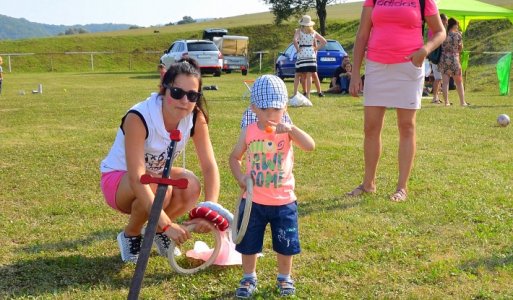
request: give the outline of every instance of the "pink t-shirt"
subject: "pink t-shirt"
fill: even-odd
[[[294,191],[295,181],[292,173],[294,157],[290,138],[288,134],[282,134],[268,133],[258,128],[257,123],[253,123],[248,126],[246,130],[246,143],[247,147],[246,156],[246,172],[250,174],[254,180],[253,193],[253,202],[260,204],[273,206],[284,205],[294,202],[296,198]]]
[[[376,0],[376,4],[372,12],[372,26],[367,48],[367,59],[384,64],[402,63],[408,61],[405,57],[416,51],[423,46],[422,27],[422,17],[419,0]],[[438,15],[438,8],[433,0],[425,0],[425,7],[424,16]],[[374,0],[365,0],[363,7],[374,7]]]

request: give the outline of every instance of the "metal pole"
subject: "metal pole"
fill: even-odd
[[[11,57],[12,56],[8,55],[8,64],[9,68],[8,66],[9,72],[10,74],[12,70],[11,69]]]
[[[259,62],[260,60],[259,69],[259,73],[261,73],[262,62],[262,58],[263,54],[261,51],[259,54],[259,59],[260,57]]]
[[[94,71],[94,64],[93,53],[90,54],[91,64],[91,70]]]
[[[139,255],[127,299],[130,300],[138,300],[140,292],[152,245],[161,211],[162,211],[164,199],[168,188],[168,184],[159,183],[157,187],[155,198],[150,211],[141,249]],[[162,174],[162,178],[169,178],[172,166],[173,157],[175,150],[176,143],[181,140],[181,134],[179,130],[173,130],[171,134],[171,141],[167,150],[167,157],[165,163],[164,169]]]

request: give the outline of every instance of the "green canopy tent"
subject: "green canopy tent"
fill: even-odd
[[[437,0],[436,2],[440,12],[445,14],[449,17],[453,17],[458,21],[462,31],[466,30],[468,25],[471,20],[507,19],[509,19],[513,24],[513,11],[502,7],[493,5],[475,0]]]
[[[437,5],[440,12],[445,14],[449,17],[455,18],[459,23],[460,28],[464,32],[472,20],[509,19],[513,24],[513,11],[502,7],[493,5],[476,0],[436,0]],[[509,60],[509,64],[501,67],[502,72],[497,72],[498,76],[499,76],[501,95],[507,95],[509,91],[509,71],[511,67],[511,60]],[[464,51],[461,60],[463,70],[466,78],[466,69],[468,65],[469,55],[469,51]],[[504,92],[506,89],[508,92]],[[505,79],[507,74],[507,79]]]

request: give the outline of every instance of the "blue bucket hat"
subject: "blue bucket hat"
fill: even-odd
[[[251,104],[253,104],[257,107],[262,109],[269,108],[274,108],[281,109],[286,107],[288,100],[288,94],[286,86],[282,79],[274,75],[263,75],[256,79],[252,87],[251,92]]]

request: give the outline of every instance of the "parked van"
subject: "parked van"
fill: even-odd
[[[202,39],[206,40],[210,40],[213,41],[214,37],[221,37],[228,34],[228,30],[227,29],[217,28],[208,28],[203,31],[203,35]]]
[[[223,56],[223,69],[226,73],[230,73],[234,70],[241,70],[242,75],[246,76],[249,68],[248,49],[249,38],[246,36],[225,35],[221,37],[214,37],[214,42],[217,46]]]

